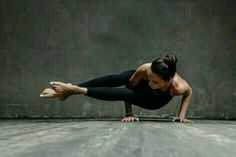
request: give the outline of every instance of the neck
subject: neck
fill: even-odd
[[[165,84],[161,89],[160,87],[160,90],[165,92],[171,85],[173,81],[173,79],[172,79],[167,83],[166,82],[166,86]]]

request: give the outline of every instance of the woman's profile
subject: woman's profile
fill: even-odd
[[[40,97],[45,98],[57,98],[62,101],[65,101],[70,95],[77,94],[81,94],[98,99],[102,100],[113,101],[124,101],[125,103],[126,114],[122,121],[134,121],[139,119],[133,115],[132,110],[132,104],[140,107],[145,109],[152,110],[158,109],[164,106],[175,96],[183,96],[182,99],[180,109],[178,116],[174,117],[172,121],[189,122],[193,122],[185,118],[187,109],[191,101],[192,94],[192,90],[188,83],[178,75],[176,71],[177,57],[173,54],[168,54],[158,58],[153,61],[153,62],[140,65],[137,69],[133,69],[121,72],[121,73],[107,75],[100,77],[84,82],[76,84],[57,82],[56,81],[50,82],[50,88],[44,89],[40,95]],[[119,87],[124,86],[126,87]]]

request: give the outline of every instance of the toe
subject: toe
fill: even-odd
[[[61,87],[59,85],[55,84],[50,84],[51,88],[55,91],[56,91]]]
[[[41,96],[39,97],[45,98],[49,97],[49,94],[47,93],[43,93],[39,95]]]
[[[52,97],[55,95],[55,91],[54,90],[50,88],[45,88],[47,89],[44,89],[40,95],[40,97],[45,97],[43,98]]]
[[[55,89],[57,85],[51,84],[50,83],[50,87],[54,89]]]
[[[54,81],[50,82],[50,85],[62,85],[64,83],[61,82]]]

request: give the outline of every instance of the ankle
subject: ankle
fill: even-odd
[[[72,94],[81,94],[81,92],[80,87],[79,87],[75,85],[73,85],[72,92]]]
[[[87,88],[84,87],[80,87],[76,85],[73,85],[72,94],[87,94]]]

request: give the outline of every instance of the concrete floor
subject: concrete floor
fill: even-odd
[[[143,157],[141,156],[150,157],[212,157],[233,157],[236,153],[236,121],[213,121],[197,120],[191,124],[183,124],[166,120],[149,120],[130,123],[121,122],[117,120],[61,120],[58,119],[54,120],[0,120],[0,156],[3,157],[85,157]]]

